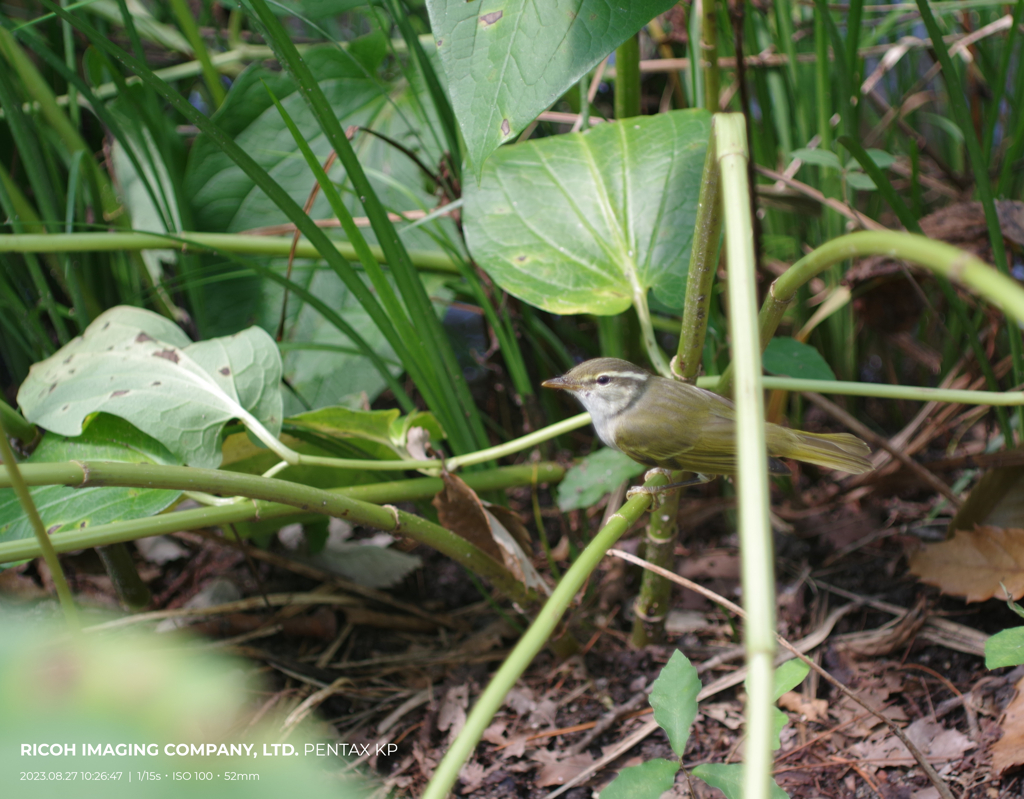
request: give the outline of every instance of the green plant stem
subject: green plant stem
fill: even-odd
[[[946,243],[913,234],[893,231],[862,231],[834,238],[795,263],[772,284],[759,316],[761,347],[765,347],[775,332],[788,304],[802,285],[829,267],[846,259],[877,255],[909,261],[962,285],[989,302],[1020,323],[1024,321],[1024,288],[1011,278],[1002,274],[976,257]],[[716,390],[721,394],[731,384],[732,365],[720,377]],[[999,404],[1017,405],[1016,401]]]
[[[0,422],[11,437],[27,444],[33,442],[38,434],[38,428],[27,420],[17,411],[10,407],[7,403],[0,399]]]
[[[638,649],[651,643],[662,643],[665,635],[665,620],[670,606],[671,594],[671,582],[664,577],[646,569],[642,574],[640,591],[634,606],[634,618],[631,636],[631,645]],[[660,504],[650,512],[644,547],[644,557],[648,562],[674,572],[675,550],[678,526],[677,521],[681,489],[673,489],[659,496]],[[684,472],[673,472],[672,482],[680,480]]]
[[[477,574],[491,580],[499,589],[521,602],[533,598],[504,567],[464,539],[438,525],[389,505],[379,506],[373,502],[398,502],[431,497],[444,487],[440,478],[423,478],[327,491],[285,481],[231,472],[149,464],[125,464],[87,461],[63,463],[23,465],[25,485],[120,486],[196,491],[231,496],[245,496],[260,502],[243,502],[192,511],[163,514],[150,519],[121,522],[58,534],[52,541],[59,551],[108,544],[175,530],[292,515],[299,511],[335,516],[403,535],[431,546]],[[564,476],[564,468],[552,463],[511,467],[466,476],[466,483],[479,492],[526,484],[556,482]],[[38,549],[28,541],[0,543],[0,562],[38,556]],[[12,478],[0,476],[0,487],[10,486]]]
[[[77,610],[55,549],[46,531],[11,448],[2,419],[0,419],[0,459],[6,467],[5,472],[33,529],[37,545],[50,571],[55,588],[68,625],[73,630],[78,630],[80,626]]]
[[[213,64],[208,50],[200,34],[191,10],[186,0],[169,0],[172,11],[199,62],[210,96],[215,108],[219,108],[223,103],[226,97],[226,92],[220,81],[220,76]]]
[[[627,502],[596,535],[562,578],[534,621],[478,699],[463,728],[436,769],[421,799],[445,799],[458,777],[459,772],[512,687],[546,643],[581,586],[608,551],[650,505],[651,495],[638,494]],[[667,480],[660,474],[645,482],[647,486],[663,486]]]
[[[744,768],[744,796],[748,799],[762,799],[770,794],[772,764],[771,752],[775,613],[774,560],[768,513],[769,506],[768,479],[764,464],[767,457],[764,421],[764,404],[759,340],[757,327],[756,268],[747,167],[747,147],[744,117],[740,114],[720,115],[716,131],[718,156],[721,167],[730,308],[729,325],[735,371],[738,513],[740,539],[743,600],[749,618],[744,630],[748,670],[748,690]]]
[[[617,49],[615,61],[616,71],[614,97],[614,108],[615,118],[620,120],[641,115],[641,84],[639,34],[627,38]]]
[[[816,381],[784,377],[763,376],[762,382],[765,388],[771,390],[784,390],[792,392],[815,391],[838,395],[872,397],[888,399],[900,399],[925,402],[929,401],[976,405],[1007,406],[1024,405],[1024,391],[995,392],[949,389],[840,381]],[[697,381],[701,387],[712,388],[717,376]]]
[[[715,153],[715,120],[713,116],[702,178],[686,288],[686,294],[677,356],[670,365],[671,375],[693,383],[699,373],[707,325],[707,316],[717,262],[722,223],[719,165]],[[640,591],[634,606],[635,612],[631,641],[633,646],[638,647],[664,639],[664,624],[671,595],[671,583],[651,570],[642,574]],[[681,491],[674,489],[667,493],[659,509],[651,515],[646,535],[645,558],[663,568],[672,569],[678,530],[678,509]],[[681,472],[672,478],[677,483],[682,476]]]
[[[715,124],[714,117],[701,182],[690,260],[687,275],[686,293],[677,355],[672,367],[673,374],[691,382],[699,375],[707,325],[707,317],[718,258],[722,224],[722,215],[720,193],[720,177],[715,148]]]
[[[144,519],[122,521],[59,533],[51,540],[56,551],[62,552],[132,540],[143,537],[254,520],[264,520],[297,516],[295,505],[257,500],[167,513]],[[444,483],[438,478],[416,478],[359,486],[353,486],[337,489],[333,492],[359,501],[376,503],[413,501],[429,498],[442,489]],[[564,474],[564,468],[555,464],[544,463],[535,465],[506,467],[466,475],[464,479],[473,490],[480,492],[500,490],[515,486],[558,482]],[[35,558],[41,555],[40,547],[32,538],[0,543],[0,563]],[[33,484],[52,484],[61,480],[42,480],[40,475],[34,475]],[[0,488],[8,484],[0,470]]]
[[[185,252],[193,251],[216,250],[239,254],[262,255],[270,257],[287,257],[291,249],[291,238],[241,234],[227,234],[184,231],[174,235],[166,235],[129,231],[108,233],[79,233],[42,235],[30,234],[0,234],[0,252],[92,252],[125,250],[136,251],[166,248],[180,244]],[[434,251],[410,251],[410,258],[417,267],[428,270],[457,274],[458,268],[447,254]],[[303,237],[298,243],[295,253],[297,258],[322,258],[316,246]],[[355,247],[347,241],[330,242],[341,255],[350,260],[358,258]],[[379,263],[388,263],[380,247],[371,245],[370,250]]]
[[[703,11],[700,41],[699,45],[701,65],[704,82],[704,108],[714,115],[719,111],[720,77],[717,46],[718,33],[717,10],[715,0],[704,0],[702,5]]]

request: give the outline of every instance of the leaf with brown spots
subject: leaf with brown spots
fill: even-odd
[[[265,438],[280,434],[283,401],[280,394],[281,360],[276,345],[265,331],[254,327],[232,336],[192,344],[176,324],[152,312],[120,305],[101,314],[85,331],[48,359],[33,365],[17,396],[24,416],[47,430],[67,436],[80,436],[85,418],[99,410],[120,417],[167,447],[181,463],[213,469],[221,462],[220,434],[225,423],[236,418]]]
[[[937,586],[943,593],[965,597],[967,602],[983,601],[995,597],[1005,598],[1001,583],[1015,600],[1024,596],[1024,529],[977,526],[972,530],[957,530],[953,538],[940,543],[924,545],[909,555],[910,571],[923,582]]]

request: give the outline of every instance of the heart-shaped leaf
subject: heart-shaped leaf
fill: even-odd
[[[703,160],[710,128],[708,115],[702,110],[687,110],[599,125],[582,134],[572,134],[522,143],[499,150],[485,165],[480,185],[466,187],[464,212],[467,241],[474,258],[505,290],[551,313],[615,315],[637,302],[645,303],[648,290],[669,307],[682,307]]]
[[[79,436],[86,416],[100,410],[121,417],[166,446],[183,464],[214,469],[221,463],[220,431],[226,422],[237,417],[252,431],[275,436],[280,432],[282,409],[280,390],[281,362],[275,343],[264,330],[253,327],[232,336],[192,344],[177,326],[152,312],[120,305],[103,313],[82,333],[46,360],[33,366],[17,397],[25,417],[51,431],[67,436]]]
[[[627,3],[610,3],[603,0],[550,0],[541,4],[519,0],[428,0],[427,4],[436,45],[446,75],[453,107],[465,140],[468,158],[478,171],[490,154],[501,144],[514,138],[541,112],[549,107],[589,70],[655,16],[674,6],[673,0],[633,0]]]

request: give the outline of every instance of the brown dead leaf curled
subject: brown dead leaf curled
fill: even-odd
[[[481,502],[473,490],[460,478],[443,471],[444,489],[435,496],[432,503],[438,511],[438,518],[442,526],[473,544],[499,562],[503,562],[501,551],[490,532],[484,509]]]
[[[1006,708],[1000,722],[1003,734],[999,741],[991,746],[992,760],[992,768],[998,778],[1010,769],[1024,764],[1024,678],[1017,685],[1017,695]]]
[[[967,602],[983,601],[994,597],[1005,598],[1001,583],[1015,600],[1024,596],[1024,529],[977,526],[972,530],[957,530],[952,539],[936,544],[925,545],[909,555],[910,571],[923,582],[937,586],[945,594],[964,596]]]
[[[465,482],[458,477],[449,473],[442,473],[445,488],[434,497],[432,504],[437,508],[439,520],[442,526],[469,541],[496,560],[502,563],[525,586],[547,596],[551,591],[533,566],[523,548],[508,529]]]

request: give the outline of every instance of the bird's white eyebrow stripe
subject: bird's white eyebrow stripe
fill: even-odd
[[[643,373],[629,372],[601,371],[598,376],[604,376],[618,378],[623,378],[644,381],[648,379],[649,375]]]

